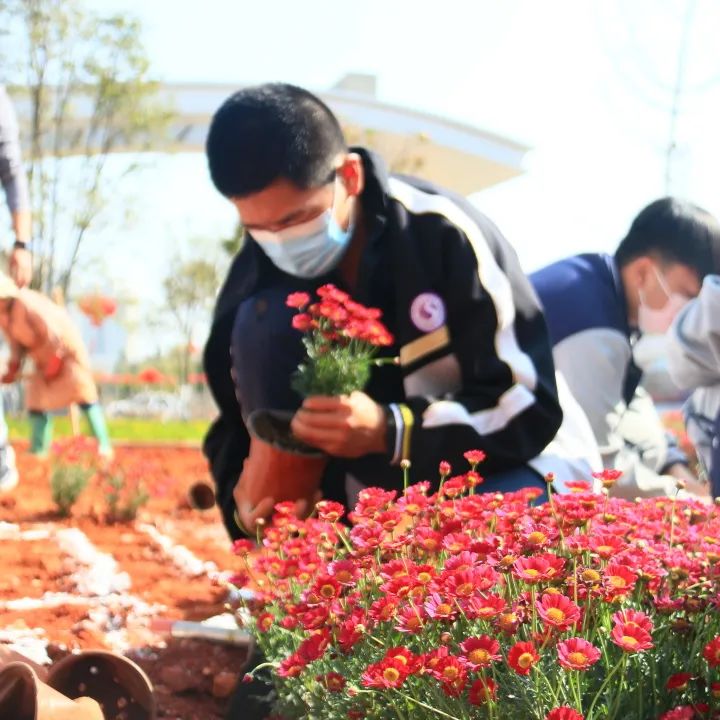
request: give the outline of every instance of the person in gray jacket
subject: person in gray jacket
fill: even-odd
[[[32,259],[29,247],[31,236],[31,217],[29,188],[23,164],[19,138],[19,128],[13,105],[4,86],[0,85],[0,182],[4,191],[10,215],[14,239],[14,243],[9,256],[9,273],[19,288],[29,285],[32,275]],[[14,452],[8,441],[8,431],[3,412],[2,400],[0,396],[0,492],[5,492],[13,488],[18,482],[18,474],[15,464]]]
[[[693,391],[684,408],[688,435],[696,448],[702,472],[710,480],[713,497],[720,496],[720,275],[711,275],[705,278],[700,294],[680,313],[669,334],[668,346],[668,364],[672,378],[680,388]]]

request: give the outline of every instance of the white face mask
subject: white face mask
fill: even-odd
[[[651,308],[646,304],[643,290],[639,289],[638,327],[642,333],[651,334],[665,334],[675,318],[691,298],[679,293],[671,291],[661,273],[654,269],[660,285],[667,297],[667,301],[663,307],[658,309]]]
[[[339,227],[331,209],[308,221],[276,232],[264,230],[251,230],[251,235],[276,267],[293,276],[304,278],[314,278],[333,270],[340,261],[346,249],[354,229],[352,219],[346,231]]]

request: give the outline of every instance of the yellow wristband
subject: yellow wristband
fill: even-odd
[[[400,403],[399,408],[402,418],[404,427],[403,430],[403,436],[401,452],[401,460],[410,460],[410,455],[411,435],[414,422],[414,415],[408,406]]]

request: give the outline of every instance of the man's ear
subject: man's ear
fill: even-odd
[[[356,153],[350,153],[345,156],[342,164],[338,169],[338,175],[349,197],[350,196],[358,196],[363,192],[365,184],[364,168],[361,156]]]

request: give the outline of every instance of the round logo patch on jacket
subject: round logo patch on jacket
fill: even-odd
[[[410,309],[410,317],[412,322],[416,328],[423,332],[428,333],[432,332],[438,329],[445,323],[446,315],[445,305],[440,296],[434,293],[427,292],[419,295],[412,301]]]

